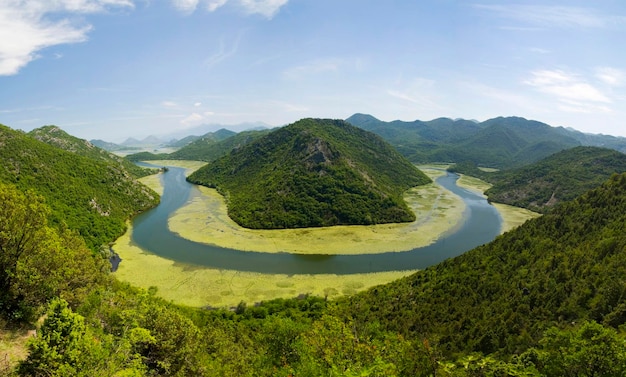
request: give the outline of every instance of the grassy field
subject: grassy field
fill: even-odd
[[[277,298],[291,298],[303,294],[311,294],[323,297],[333,298],[342,295],[347,295],[409,275],[415,271],[399,271],[383,273],[342,275],[325,274],[321,275],[279,275],[254,273],[215,269],[181,264],[146,252],[134,245],[130,238],[132,228],[116,242],[114,248],[123,260],[115,274],[121,280],[143,288],[157,287],[158,296],[177,303],[197,307],[232,307],[243,301],[251,303]]]
[[[440,235],[456,226],[462,216],[464,205],[460,199],[434,183],[410,191],[406,196],[407,201],[416,213],[418,221],[408,224],[399,224],[371,227],[339,227],[311,229],[268,231],[253,231],[239,227],[227,217],[223,198],[213,190],[201,188],[189,204],[175,213],[169,221],[170,229],[185,237],[199,241],[210,241],[221,246],[260,251],[290,250],[294,252],[358,253],[397,250],[406,250],[433,242]],[[159,296],[178,303],[193,306],[233,307],[242,301],[250,303],[277,298],[286,298],[307,294],[332,298],[342,295],[348,295],[407,276],[415,271],[399,271],[383,273],[342,275],[275,275],[214,269],[180,264],[146,252],[133,244],[130,238],[133,230],[129,226],[129,231],[115,243],[114,248],[123,260],[115,274],[119,279],[143,288],[156,287]],[[525,221],[530,215],[518,209],[497,206],[508,228]],[[480,192],[486,184],[479,180],[463,177],[458,185]],[[198,162],[160,161],[156,165],[177,165],[189,169],[188,173],[203,164]],[[433,178],[445,173],[438,166],[421,166],[420,169]],[[153,188],[161,191],[158,175],[141,179]]]

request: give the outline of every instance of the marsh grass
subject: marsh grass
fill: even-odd
[[[416,214],[418,220],[408,224],[393,224],[364,227],[357,226],[268,231],[255,231],[239,227],[228,217],[224,200],[216,191],[200,187],[189,203],[174,214],[169,221],[170,229],[184,237],[201,242],[209,242],[225,247],[261,251],[283,251],[340,254],[407,250],[434,242],[441,235],[456,226],[461,218],[465,207],[460,199],[448,191],[433,183],[408,191],[404,198]],[[243,301],[251,303],[278,298],[289,298],[304,294],[333,298],[343,295],[350,295],[410,275],[416,271],[400,271],[366,274],[336,275],[329,274],[307,275],[264,274],[206,268],[177,263],[142,250],[131,242],[132,226],[116,243],[115,250],[123,260],[115,274],[121,280],[146,289],[156,287],[159,296],[177,303],[197,307],[232,307]],[[525,215],[510,208],[499,207],[504,219],[510,217],[510,227],[520,222]],[[204,164],[197,162],[159,161],[154,164],[186,167],[188,173]],[[433,180],[444,173],[445,166],[419,166]],[[161,187],[159,175],[141,179],[154,190]],[[485,182],[466,178],[460,183],[479,191]]]
[[[156,287],[159,296],[180,304],[197,307],[233,307],[242,301],[251,303],[278,298],[292,298],[302,294],[310,294],[322,297],[334,298],[344,294],[351,294],[410,275],[416,271],[402,271],[368,274],[336,275],[331,274],[307,275],[264,274],[206,268],[181,264],[146,252],[134,245],[130,238],[132,229],[116,241],[114,248],[123,260],[115,274],[121,280],[145,289]]]
[[[458,197],[434,183],[411,189],[405,195],[405,200],[418,219],[412,223],[390,224],[383,224],[371,226],[342,226],[278,230],[258,230],[243,228],[230,219],[224,199],[216,190],[203,187],[198,187],[190,202],[171,216],[168,223],[170,230],[182,237],[198,242],[207,243],[222,247],[247,251],[268,252],[286,252],[302,254],[362,254],[395,251],[405,251],[431,244],[462,220],[465,205]],[[422,169],[425,173],[434,178],[445,173],[434,169]]]

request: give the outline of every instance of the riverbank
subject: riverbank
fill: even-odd
[[[267,252],[271,253],[282,252],[301,254],[317,254],[338,255],[363,254],[396,251],[405,251],[431,244],[444,234],[452,230],[462,220],[465,206],[460,198],[435,183],[411,189],[405,195],[405,200],[418,219],[412,223],[390,224],[383,224],[371,226],[340,226],[317,228],[274,230],[258,230],[243,228],[230,219],[224,199],[216,190],[198,186],[198,192],[188,204],[178,210],[169,218],[168,225],[171,231],[182,237],[193,241],[212,244],[220,247],[248,251]],[[423,169],[433,180],[445,173],[434,169]]]
[[[270,299],[295,297],[301,294],[310,294],[332,298],[356,293],[377,285],[384,284],[411,274],[416,271],[398,271],[377,273],[342,275],[326,274],[303,275],[266,274],[235,271],[201,267],[177,263],[144,251],[131,241],[132,227],[129,226],[128,232],[116,242],[115,249],[123,260],[115,274],[121,280],[142,288],[157,287],[158,295],[166,299],[181,304],[198,307],[206,306],[223,307],[235,306],[242,301],[252,303]],[[435,220],[439,214],[436,209],[445,212],[451,204],[441,197],[434,183],[429,191],[420,192],[418,196],[423,201],[420,210],[430,214],[430,218],[421,216],[423,223],[427,219]],[[162,191],[159,176],[146,177],[141,180]],[[419,167],[434,178],[443,172],[432,167]],[[176,165],[185,167],[189,172],[204,163],[183,163],[177,162]],[[464,183],[470,189],[478,190],[479,182],[468,180]],[[175,165],[170,161],[155,162],[156,165]],[[192,202],[198,197],[202,198],[205,194],[198,192]],[[505,220],[512,215],[500,212]],[[455,222],[449,222],[447,229],[451,230]],[[463,209],[457,208],[460,212],[461,217]],[[192,226],[190,221],[185,225]]]
[[[331,299],[344,295],[350,295],[378,285],[385,284],[411,274],[417,271],[399,271],[363,274],[338,275],[332,274],[296,275],[255,273],[200,267],[178,263],[144,251],[131,241],[132,225],[129,224],[128,232],[116,241],[115,250],[123,259],[115,275],[120,280],[145,289],[156,287],[158,296],[176,303],[196,307],[232,307],[243,301],[249,304],[277,298],[292,298],[302,294],[310,294]]]

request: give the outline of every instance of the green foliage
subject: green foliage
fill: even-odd
[[[154,170],[150,169],[142,168],[127,160],[95,146],[86,140],[77,138],[68,134],[56,126],[45,126],[30,131],[28,135],[48,144],[73,153],[96,160],[101,160],[113,165],[117,165],[122,169],[130,173],[133,177],[138,178],[152,174],[154,174]]]
[[[565,324],[573,321],[592,320],[617,328],[625,323],[626,275],[626,174],[614,176],[600,188],[590,191],[575,201],[561,205],[549,214],[531,221],[488,244],[386,286],[374,288],[366,293],[353,296],[341,302],[339,312],[347,318],[353,318],[357,327],[365,327],[377,322],[385,331],[397,332],[410,339],[426,338],[446,355],[472,352],[510,354],[520,352],[537,343],[545,330],[553,324]]]
[[[613,329],[605,327],[595,322],[585,322],[580,326],[573,329],[561,329],[554,327],[547,330],[542,339],[538,348],[534,348],[521,355],[519,359],[528,364],[533,364],[542,375],[553,376],[626,376],[626,340]]]
[[[426,122],[417,121],[411,122],[394,121],[384,122],[367,115],[355,114],[346,121],[380,135],[413,162],[425,163],[432,162],[469,162],[478,165],[502,168],[508,168],[525,165],[564,149],[580,145],[603,145],[602,141],[586,138],[581,139],[579,134],[559,128],[554,128],[542,123],[517,117],[495,118],[480,123],[471,121],[442,118]],[[617,149],[626,147],[626,141],[610,144]]]
[[[74,304],[78,303],[94,285],[103,280],[104,261],[90,252],[85,245],[83,240],[74,233],[66,229],[49,228],[47,218],[50,210],[43,202],[42,198],[31,191],[23,193],[13,186],[0,184],[0,313],[2,317],[14,320],[31,320],[40,306],[44,304],[53,297],[62,296]]]
[[[231,218],[241,225],[250,228],[286,228],[348,224],[369,224],[411,221],[415,218],[402,199],[403,192],[413,186],[428,183],[429,179],[379,138],[342,121],[306,119],[279,129],[252,143],[246,145],[194,172],[188,179],[192,182],[216,188],[226,196]]]
[[[594,147],[577,147],[557,153],[531,165],[516,169],[491,173],[482,173],[482,177],[493,183],[493,187],[489,189],[486,193],[491,201],[527,208],[539,212],[545,212],[558,203],[572,200],[607,180],[612,174],[626,172],[626,154],[609,149]],[[468,175],[476,172],[465,170]]]
[[[29,343],[29,357],[19,366],[19,374],[26,376],[71,376],[87,375],[86,361],[88,352],[85,352],[88,345],[85,338],[86,330],[83,317],[72,312],[64,300],[52,300],[47,315],[39,331],[39,335]]]
[[[51,210],[50,219],[54,225],[66,224],[68,228],[78,231],[92,250],[98,251],[102,245],[106,245],[121,235],[126,229],[125,221],[132,216],[157,204],[159,199],[156,193],[138,182],[119,163],[84,156],[48,145],[25,134],[0,125],[0,162],[0,183],[11,183],[23,191],[30,190],[44,197]]]

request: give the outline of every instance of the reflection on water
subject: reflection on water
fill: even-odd
[[[461,197],[467,206],[463,223],[451,234],[447,234],[431,245],[404,252],[393,252],[377,254],[347,255],[304,255],[300,254],[248,252],[218,247],[184,239],[169,231],[167,224],[168,217],[187,202],[194,186],[185,180],[184,168],[171,167],[161,178],[165,188],[160,203],[157,207],[137,216],[133,222],[132,240],[142,249],[163,257],[179,262],[222,269],[278,274],[345,274],[422,269],[463,253],[475,247],[493,240],[500,233],[501,219],[497,211],[482,196],[456,186],[458,176],[450,173],[437,179],[437,183]]]

